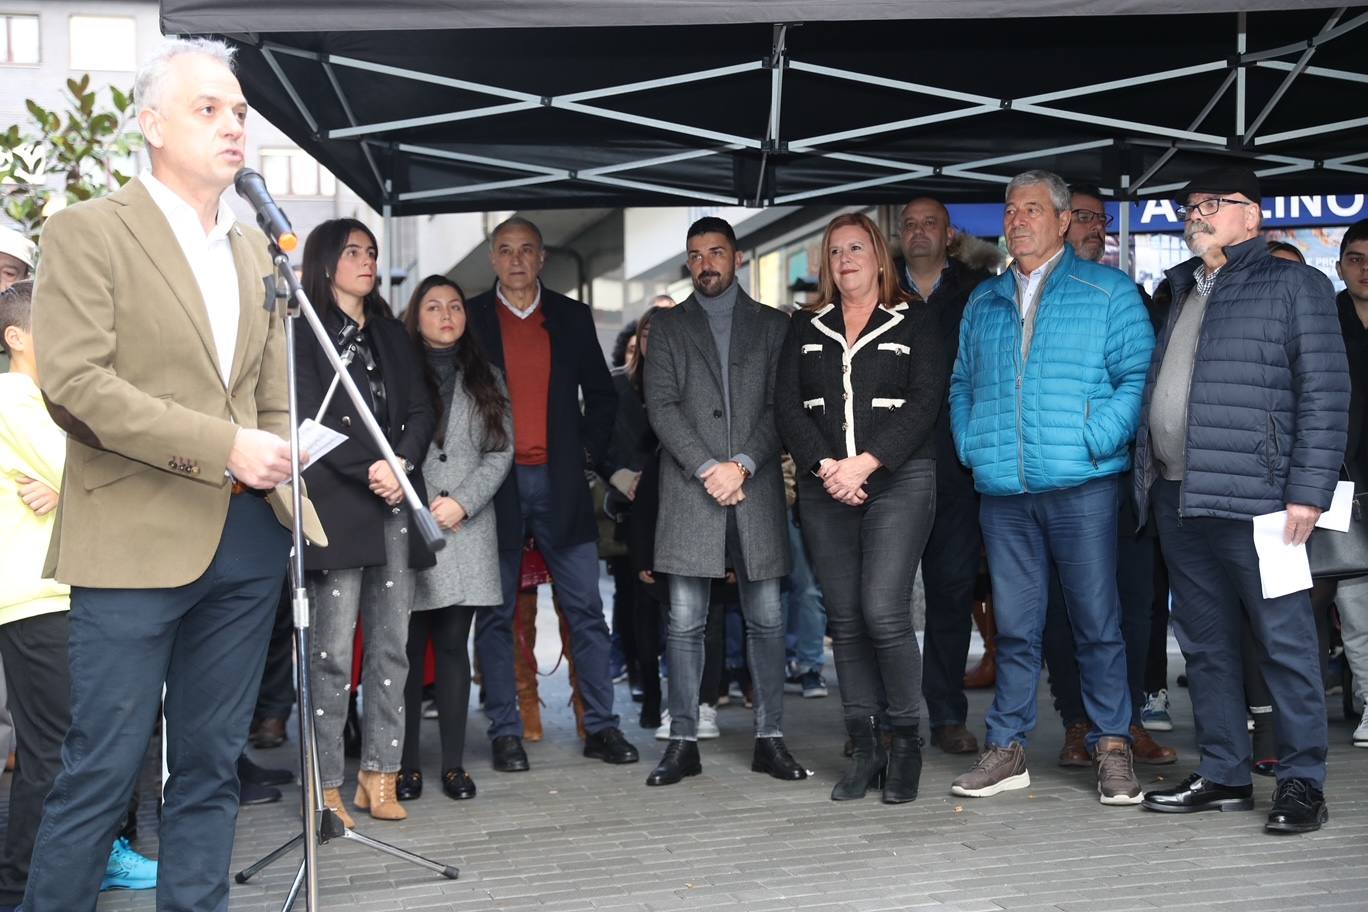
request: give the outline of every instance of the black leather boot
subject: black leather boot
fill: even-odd
[[[878,787],[883,784],[887,762],[887,756],[879,736],[877,718],[871,716],[844,720],[853,746],[850,765],[844,775],[832,790],[831,799],[837,801],[862,799],[870,786]]]
[[[696,742],[679,739],[671,739],[668,743],[664,754],[659,762],[649,775],[646,784],[650,786],[664,786],[678,783],[685,777],[699,775],[701,771],[701,760]]]
[[[882,803],[895,804],[914,801],[917,797],[922,766],[921,742],[916,724],[905,726],[893,725],[892,741],[888,759],[887,774],[882,794]]]

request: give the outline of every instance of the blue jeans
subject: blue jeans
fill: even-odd
[[[707,622],[712,579],[671,575],[669,579],[670,602],[667,647],[670,675],[668,700],[672,739],[696,740],[699,690],[704,664],[704,635]],[[747,657],[755,688],[755,737],[782,737],[784,669],[784,627],[779,578],[751,581],[738,569],[740,602],[747,629]]]
[[[165,741],[170,773],[164,793],[157,892],[157,908],[220,912],[228,909],[228,875],[240,794],[235,764],[245,745],[287,562],[289,537],[264,499],[248,494],[232,496],[220,544],[207,571],[183,587],[155,589],[72,588],[70,619],[71,725],[62,747],[62,768],[48,796],[35,844],[23,908],[29,912],[93,912],[112,843],[118,833],[165,696]]]
[[[824,666],[824,640],[827,624],[827,612],[793,512],[789,510],[788,529],[792,559],[792,568],[787,579],[787,589],[782,594],[786,620],[786,658],[792,662],[800,674],[812,671],[821,672]]]
[[[574,659],[584,706],[585,731],[592,734],[618,726],[620,720],[613,712],[613,688],[609,669],[610,637],[599,589],[599,562],[596,541],[559,546],[552,545],[552,500],[547,466],[515,466],[524,531],[532,535],[550,571],[560,607],[571,630],[569,648]],[[522,554],[520,549],[499,552],[504,604],[476,612],[476,648],[480,658],[486,697],[486,712],[490,720],[489,738],[524,733],[518,711],[514,676],[512,619],[518,591]]]
[[[1057,567],[1074,633],[1084,707],[1095,726],[1087,738],[1090,746],[1102,735],[1129,738],[1131,711],[1116,575],[1117,479],[1112,475],[1061,491],[981,497],[980,520],[989,563],[997,628],[997,681],[994,701],[987,715],[987,744],[1002,746],[1024,741],[1037,722],[1037,697],[1051,564]]]

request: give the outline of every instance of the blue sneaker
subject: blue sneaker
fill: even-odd
[[[1169,700],[1166,688],[1147,695],[1141,714],[1141,723],[1146,730],[1155,731],[1173,731],[1173,725],[1169,710]]]
[[[116,889],[139,890],[156,888],[158,863],[139,854],[132,847],[127,838],[121,837],[115,841],[108,860],[105,875],[100,887],[101,891]]]

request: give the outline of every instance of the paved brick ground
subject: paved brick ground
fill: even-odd
[[[1047,699],[1041,699],[1041,729],[1029,752],[1034,787],[983,801],[950,797],[947,786],[966,761],[929,750],[919,801],[896,808],[875,800],[836,804],[827,796],[842,767],[839,700],[788,698],[786,727],[790,747],[815,775],[802,783],[783,783],[750,772],[750,712],[736,705],[719,712],[723,738],[703,744],[704,775],[671,788],[649,789],[642,784],[661,747],[628,716],[623,727],[644,753],[640,765],[613,767],[580,758],[562,670],[546,682],[546,741],[528,747],[534,770],[520,775],[491,772],[481,717],[472,718],[468,767],[478,783],[478,799],[451,803],[435,786],[439,765],[435,722],[424,723],[424,746],[432,788],[397,825],[360,818],[363,832],[460,867],[461,879],[452,882],[353,845],[331,844],[320,849],[323,910],[541,910],[545,912],[691,910],[864,912],[935,909],[950,912],[1062,912],[1148,910],[1368,910],[1368,752],[1348,747],[1349,725],[1332,721],[1331,824],[1318,834],[1278,839],[1260,832],[1272,783],[1259,781],[1256,813],[1173,817],[1098,805],[1089,770],[1064,770],[1053,764],[1062,736]],[[297,831],[299,790],[290,787],[284,803],[242,810],[234,865],[247,865]],[[297,852],[231,893],[233,912],[278,910],[300,857]],[[1162,775],[1185,775],[1193,756],[1191,718],[1184,691],[1173,694],[1177,730],[1163,739],[1184,751],[1179,764]],[[102,895],[98,908],[107,912],[154,909],[152,892]],[[294,766],[294,741],[256,757],[263,765]],[[143,812],[141,848],[157,854],[155,816],[149,806]],[[542,667],[554,663],[554,626],[543,622]],[[979,726],[990,695],[971,695],[971,720]],[[620,706],[631,712],[625,687],[618,687]]]

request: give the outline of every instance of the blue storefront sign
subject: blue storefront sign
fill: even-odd
[[[1368,198],[1363,194],[1351,195],[1269,196],[1263,200],[1264,229],[1346,225],[1368,216]],[[1176,215],[1176,202],[1170,199],[1154,198],[1130,204],[1130,229],[1132,233],[1182,232],[1182,226]],[[994,238],[1002,234],[1002,204],[950,204],[951,222],[960,230],[976,236]],[[1107,203],[1105,207],[1114,220],[1109,230],[1117,231],[1121,203]]]

